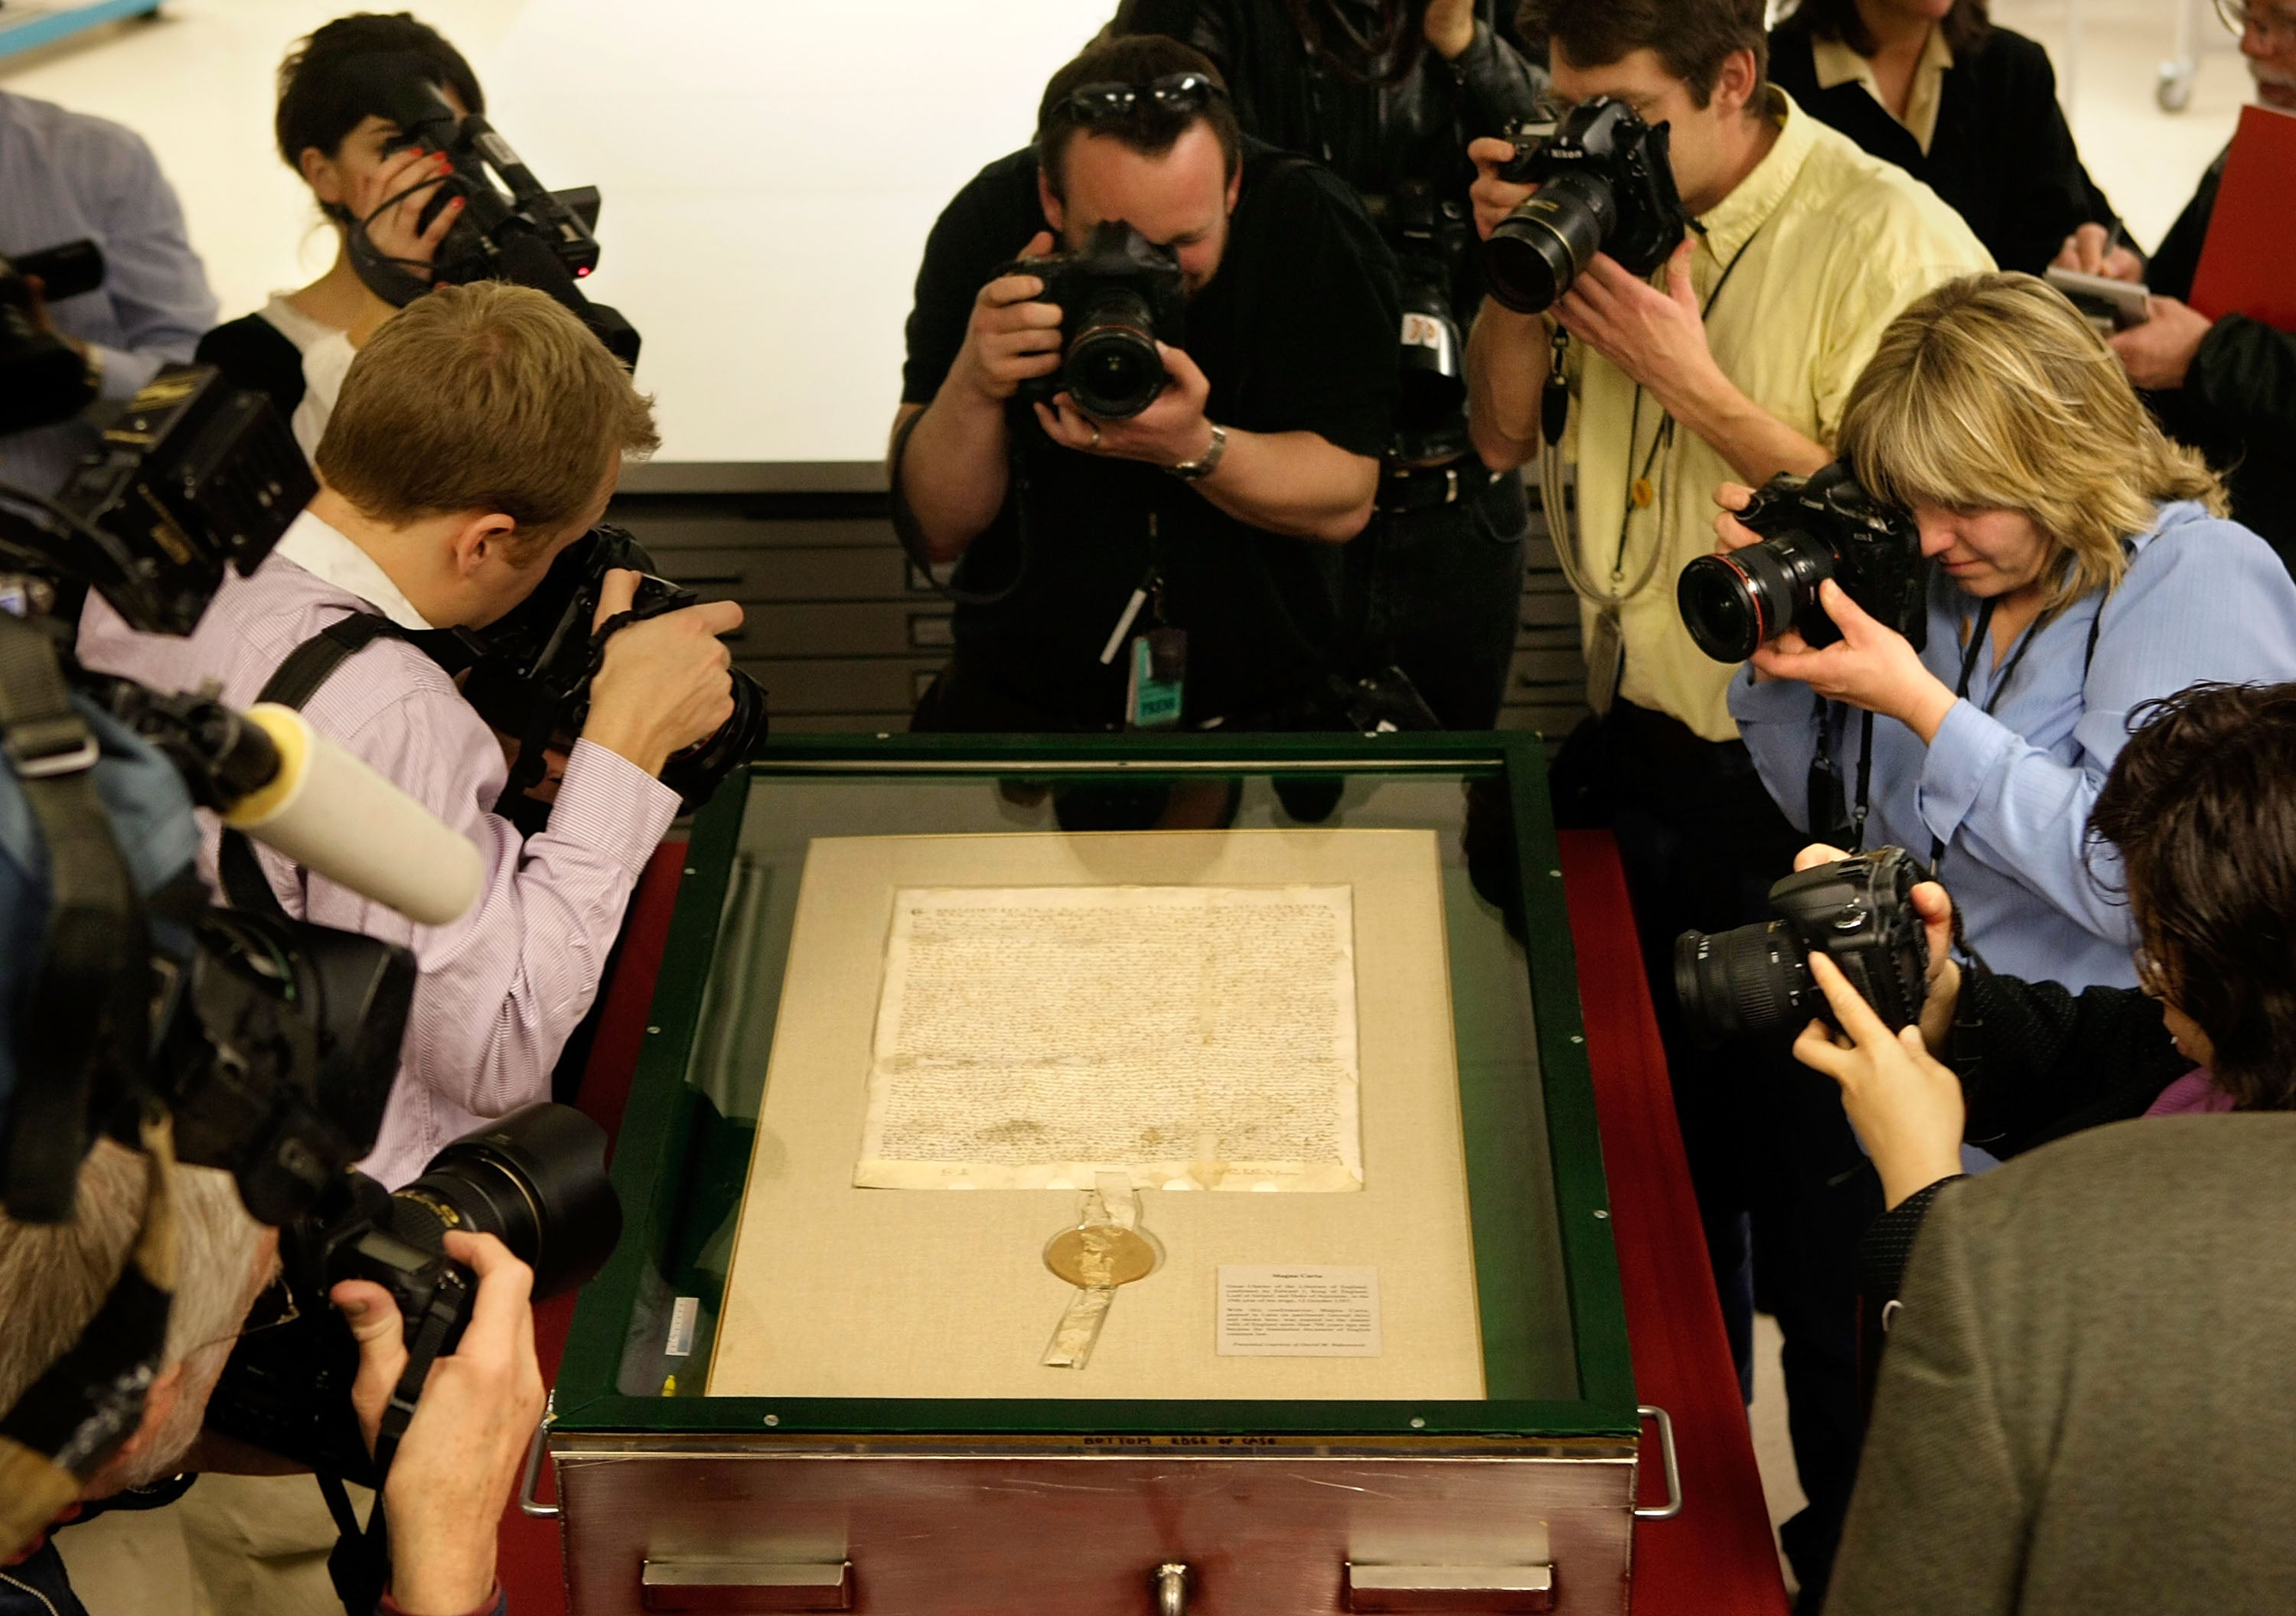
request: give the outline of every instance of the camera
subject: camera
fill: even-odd
[[[1830,576],[1866,612],[1906,638],[1919,651],[1926,643],[1929,565],[1922,554],[1919,530],[1906,513],[1876,501],[1859,486],[1847,462],[1836,462],[1806,479],[1782,474],[1759,490],[1736,518],[1764,539],[1727,554],[1696,558],[1685,567],[1677,582],[1677,607],[1693,639],[1707,655],[1721,662],[1743,662],[1761,645],[1792,628],[1814,649],[1840,641],[1841,632],[1819,602],[1819,587]]]
[[[1405,182],[1372,210],[1395,251],[1402,309],[1399,357],[1400,390],[1389,458],[1395,464],[1413,467],[1443,465],[1472,452],[1465,409],[1464,344],[1450,295],[1456,269],[1472,240],[1472,229],[1459,202],[1437,197],[1432,186],[1416,180]]]
[[[480,115],[458,116],[430,74],[436,69],[418,56],[381,53],[371,61],[375,102],[400,131],[383,146],[383,156],[412,147],[444,155],[451,171],[428,193],[419,222],[427,230],[454,198],[466,204],[428,266],[403,263],[376,251],[361,222],[349,233],[353,265],[367,286],[386,301],[401,307],[438,284],[461,284],[488,280],[506,281],[545,292],[580,317],[619,361],[635,368],[641,336],[616,309],[589,300],[575,284],[595,270],[600,254],[594,231],[601,198],[594,186],[556,192],[545,188],[501,135]]]
[[[35,318],[31,279],[41,282],[43,301],[53,303],[99,289],[106,269],[100,249],[91,241],[80,240],[11,259],[0,256],[0,433],[25,430],[67,420],[94,401],[97,388],[86,359],[71,344]]]
[[[1918,863],[1901,848],[1890,847],[1792,874],[1773,885],[1767,900],[1777,918],[1714,935],[1686,930],[1674,947],[1676,989],[1684,1016],[1693,1035],[1709,1043],[1791,1027],[1828,1007],[1807,965],[1808,954],[1824,951],[1893,1032],[1917,1021],[1925,999],[1927,956],[1923,925],[1911,901],[1912,887],[1925,876]]]
[[[1631,273],[1646,277],[1664,264],[1681,241],[1689,219],[1680,202],[1669,159],[1668,126],[1649,127],[1623,101],[1599,95],[1575,107],[1549,137],[1539,140],[1536,126],[1512,125],[1505,136],[1517,144],[1517,157],[1498,172],[1510,184],[1535,184],[1539,189],[1496,225],[1482,248],[1482,267],[1490,295],[1512,311],[1540,313],[1561,298],[1598,251],[1606,251]]]
[[[533,1297],[538,1301],[575,1288],[596,1275],[619,1243],[623,1220],[619,1200],[605,1174],[603,1130],[577,1110],[544,1101],[519,1109],[446,1146],[414,1181],[394,1192],[357,1171],[339,1176],[326,1204],[281,1231],[281,1276],[232,1354],[209,1407],[208,1423],[220,1432],[331,1474],[372,1485],[375,1473],[348,1395],[359,1362],[356,1341],[326,1299],[332,1286],[346,1279],[368,1279],[390,1292],[401,1314],[408,1349],[428,1361],[452,1353],[468,1322],[477,1287],[472,1275],[444,1253],[447,1231],[492,1234],[534,1270]]]
[[[658,616],[697,603],[696,594],[654,575],[652,558],[627,531],[602,525],[574,543],[556,558],[541,584],[512,611],[483,631],[456,631],[471,665],[463,694],[495,729],[520,740],[520,753],[496,811],[520,823],[542,805],[526,795],[544,777],[545,750],[571,745],[587,716],[591,681],[602,664],[607,638],[627,623]],[[768,730],[767,693],[752,678],[736,669],[731,673],[734,712],[715,734],[672,757],[660,776],[690,811],[707,800],[727,772],[758,755]],[[594,633],[592,628],[606,574],[619,568],[642,574],[633,608]]]
[[[1063,362],[1057,372],[1023,383],[1018,396],[1025,401],[1047,403],[1065,390],[1083,413],[1105,422],[1130,419],[1150,407],[1168,380],[1157,344],[1183,345],[1186,288],[1176,257],[1119,220],[1096,224],[1081,250],[1011,261],[998,267],[994,275],[1027,274],[1039,277],[1045,288],[1038,299],[1062,309]]]
[[[23,540],[0,523],[0,564],[20,558],[33,570],[58,570],[80,585],[93,584],[138,631],[181,635],[191,633],[230,567],[251,575],[318,487],[292,437],[260,394],[236,389],[213,368],[173,364],[161,370],[137,394],[46,506],[29,513],[37,536]]]

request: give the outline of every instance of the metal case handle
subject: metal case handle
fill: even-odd
[[[521,1514],[530,1518],[556,1521],[562,1517],[560,1505],[545,1505],[536,1502],[536,1492],[551,1414],[546,1409],[531,1439],[518,1496],[518,1503]]]
[[[1660,1506],[1636,1506],[1632,1512],[1636,1520],[1670,1520],[1680,1514],[1684,1501],[1674,1434],[1669,1416],[1664,1408],[1654,1406],[1640,1406],[1637,1410],[1639,1417],[1655,1422],[1659,1432],[1661,1461],[1667,1489],[1667,1502]]]

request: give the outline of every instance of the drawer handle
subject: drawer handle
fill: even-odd
[[[1346,1568],[1346,1606],[1355,1612],[1545,1612],[1554,1610],[1554,1568],[1548,1564],[1521,1566],[1406,1566],[1349,1563]]]
[[[642,1568],[642,1605],[650,1612],[718,1613],[722,1616],[745,1616],[751,1612],[846,1611],[853,1606],[851,1563],[759,1563],[645,1559]]]
[[[1153,1575],[1158,1616],[1186,1616],[1189,1600],[1188,1596],[1189,1569],[1184,1563],[1168,1562],[1158,1566]]]

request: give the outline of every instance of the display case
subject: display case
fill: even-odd
[[[1251,1616],[1404,1610],[1617,1612],[1627,1608],[1644,1416],[1635,1397],[1542,749],[1535,736],[824,737],[782,742],[725,785],[697,821],[612,1171],[627,1220],[619,1251],[579,1302],[547,1425],[574,1612],[1174,1612]]]

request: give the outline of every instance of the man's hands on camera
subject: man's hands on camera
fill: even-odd
[[[991,280],[981,290],[952,373],[962,378],[978,402],[1000,410],[1024,381],[1050,375],[1061,363],[1062,310],[1055,304],[1039,301],[1045,288],[1041,277],[1015,273]],[[1018,256],[1037,258],[1051,253],[1056,242],[1050,232],[1039,231]]]
[[[1166,469],[1199,459],[1208,453],[1213,434],[1205,409],[1210,389],[1208,379],[1185,351],[1160,342],[1157,346],[1169,380],[1148,408],[1126,420],[1103,421],[1084,413],[1066,392],[1060,393],[1050,404],[1036,404],[1037,417],[1048,437],[1066,448],[1105,457],[1135,460]]]
[[[455,1352],[433,1363],[382,1491],[392,1548],[391,1600],[410,1616],[463,1616],[491,1603],[496,1584],[496,1533],[544,1405],[545,1392],[536,1351],[530,1300],[531,1271],[492,1236],[446,1234],[447,1254],[474,1271],[480,1279],[468,1325]],[[334,1286],[329,1296],[348,1320],[361,1354],[351,1397],[369,1444],[373,1443],[384,1408],[406,1363],[403,1319],[390,1294],[373,1283],[350,1279]]]
[[[1955,1021],[1962,969],[1951,955],[1953,909],[1947,891],[1938,881],[1917,882],[1911,891],[1912,906],[1923,923],[1927,951],[1925,1000],[1918,1022],[1927,1044],[1933,1049],[1944,1047]],[[1839,848],[1819,843],[1804,847],[1795,857],[1794,867],[1796,873],[1847,859],[1849,855]]]
[[[1819,586],[1819,602],[1843,636],[1833,644],[1813,650],[1799,632],[1789,628],[1759,648],[1750,660],[1758,681],[1784,679],[1806,682],[1821,696],[1900,721],[1929,744],[1956,702],[1953,690],[1933,673],[1905,637],[1869,616],[1830,577]],[[1761,542],[1760,536],[1736,520],[1734,513],[1745,508],[1754,491],[1742,485],[1726,482],[1717,489],[1717,554],[1724,555]]]
[[[1921,1028],[1910,1025],[1894,1035],[1826,955],[1813,951],[1808,958],[1811,975],[1824,993],[1839,1032],[1817,1019],[1809,1023],[1794,1044],[1794,1054],[1805,1065],[1834,1079],[1841,1088],[1844,1108],[1881,1177],[1886,1205],[1892,1208],[1927,1186],[1961,1172],[1960,1146],[1967,1113],[1956,1074],[1931,1055]]]
[[[706,602],[623,626],[606,641],[603,663],[592,683],[590,709],[581,737],[616,753],[655,777],[673,755],[715,733],[734,714],[729,651],[718,637],[741,626],[742,608],[730,602]],[[595,624],[599,626],[633,605],[639,574],[619,568],[605,575]]]
[[[2051,266],[2133,283],[2142,282],[2146,262],[2131,247],[2114,241],[2113,233],[2104,224],[2091,222],[2081,224],[2063,243]]]

